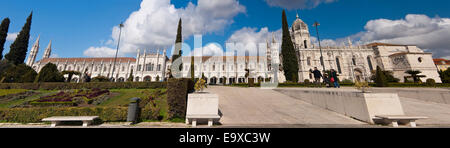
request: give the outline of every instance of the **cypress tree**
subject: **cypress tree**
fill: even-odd
[[[178,24],[177,34],[175,43],[175,47],[174,52],[173,54],[172,52],[172,62],[174,62],[179,58],[182,56],[182,49],[181,51],[182,45],[182,22],[181,17]],[[181,63],[179,68],[178,68],[181,72],[183,64],[184,63]],[[174,53],[178,53],[178,55],[174,54]],[[174,66],[176,65],[172,65]],[[175,67],[171,67],[173,68]]]
[[[133,69],[131,69],[131,72],[129,78],[128,77],[127,82],[133,82],[134,78],[133,73]]]
[[[190,70],[191,76],[191,80],[194,81],[195,81],[195,77],[194,66],[194,55],[193,54],[195,53],[192,53],[191,60]]]
[[[0,60],[2,60],[3,56],[4,45],[6,41],[7,35],[9,28],[10,21],[9,18],[5,18],[2,22],[0,26]]]
[[[385,77],[384,73],[379,66],[377,66],[376,75],[376,77],[375,82],[377,87],[386,87],[388,86],[388,82],[386,76]]]
[[[285,10],[283,10],[282,15],[282,29],[283,33],[282,40],[282,61],[284,73],[286,80],[292,82],[298,82],[298,70],[299,72],[298,60],[296,56],[294,47],[289,30],[289,26],[288,24],[286,15]]]
[[[25,58],[27,53],[29,40],[30,34],[31,25],[32,21],[32,12],[27,19],[26,23],[25,24],[22,29],[18,35],[16,39],[10,47],[10,51],[5,57],[6,59],[10,61],[16,65],[24,63]]]

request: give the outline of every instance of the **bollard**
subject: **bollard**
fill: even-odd
[[[132,122],[133,124],[137,122],[139,111],[140,110],[139,107],[139,103],[141,99],[139,98],[132,98],[130,103],[128,107],[128,111],[127,122]]]

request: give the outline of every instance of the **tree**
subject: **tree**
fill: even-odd
[[[446,69],[448,70],[442,71],[439,72],[441,80],[442,80],[442,83],[450,83],[450,69]]]
[[[410,74],[413,79],[414,83],[418,83],[420,81],[420,77],[426,77],[422,75],[418,75],[423,72],[419,71],[421,70],[409,70],[405,71],[406,74]]]
[[[11,44],[9,53],[5,55],[5,58],[12,62],[13,64],[18,65],[24,63],[25,58],[27,53],[29,40],[30,34],[31,25],[32,21],[32,12],[27,19],[26,23],[25,24],[20,32],[17,37],[15,41]]]
[[[377,87],[386,87],[388,86],[388,82],[385,75],[384,74],[384,73],[379,66],[377,66],[376,75],[375,82]]]
[[[58,70],[56,65],[52,63],[48,63],[43,67],[36,78],[35,82],[64,82],[64,78],[63,74],[61,74]]]
[[[33,82],[37,75],[36,71],[30,67],[24,64],[18,64],[20,65],[15,65],[11,66],[5,71],[2,74],[1,79],[3,79],[3,82],[8,83],[29,83]]]
[[[282,27],[283,33],[281,50],[282,54],[282,61],[284,73],[285,77],[287,81],[296,82],[298,82],[298,74],[299,68],[298,63],[298,59],[297,59],[294,47],[289,30],[289,24],[288,26],[285,10],[283,10],[282,15]]]
[[[400,79],[396,78],[393,76],[393,72],[391,71],[384,71],[383,69],[382,73],[383,72],[385,76],[387,81],[391,83],[396,83],[400,82]],[[369,78],[373,81],[376,81],[376,70],[375,70],[373,71],[372,72],[372,76]]]
[[[133,70],[132,68],[131,71],[129,78],[128,77],[127,82],[133,82],[134,81]]]
[[[68,75],[67,82],[71,82],[73,75],[78,75],[79,76],[82,74],[80,72],[74,71],[64,71],[63,70],[62,75],[66,75],[67,74]]]
[[[2,60],[3,56],[4,45],[6,41],[7,35],[9,28],[10,21],[9,18],[5,18],[0,25],[0,60]]]
[[[176,38],[175,45],[174,53],[173,52],[172,55],[172,61],[173,63],[179,58],[182,56],[182,41],[183,43],[182,38],[182,22],[181,17],[178,24],[177,34]],[[178,68],[181,72],[183,64],[184,63],[181,63],[179,67]],[[172,67],[172,69],[175,68],[176,64],[173,64]],[[174,54],[176,53],[178,53],[179,54]],[[172,76],[172,73],[171,74]]]
[[[195,68],[194,63],[194,56],[192,52],[191,59],[190,72],[191,76],[191,80],[195,82],[195,75],[194,66]]]

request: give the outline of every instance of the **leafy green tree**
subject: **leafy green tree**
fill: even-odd
[[[182,38],[182,19],[180,18],[178,25],[177,34],[176,38],[175,45],[174,53],[173,52],[172,55],[172,62],[175,62],[178,58],[182,57],[182,41],[183,43]],[[178,68],[181,72],[183,64],[184,63],[181,63],[179,67]],[[174,66],[176,66],[175,64],[173,65],[172,66],[172,68],[176,68],[177,67],[173,67]],[[176,53],[178,53],[179,54],[174,54]],[[172,76],[172,73],[171,74]]]
[[[3,82],[8,83],[29,83],[33,82],[37,75],[36,71],[30,67],[24,64],[18,64],[20,65],[15,65],[11,66],[5,71],[2,74],[2,76]]]
[[[424,77],[426,76],[422,76],[418,74],[423,73],[419,70],[408,70],[406,71],[405,72],[405,73],[411,75],[410,77],[412,77],[414,82],[414,83],[418,83],[420,81],[420,77]]]
[[[376,75],[375,82],[377,87],[386,87],[388,86],[388,82],[385,75],[384,74],[384,73],[379,66],[377,66]]]
[[[35,82],[64,82],[64,78],[65,79],[62,73],[59,72],[56,65],[52,63],[48,63],[43,67],[36,78]]]
[[[284,73],[285,77],[287,81],[296,82],[298,82],[298,74],[299,68],[298,63],[298,59],[297,59],[294,47],[289,30],[289,26],[288,24],[286,15],[285,10],[283,10],[282,15],[282,31],[283,31],[281,51],[282,53],[282,61]]]
[[[442,83],[450,83],[450,69],[448,69],[444,71],[439,71],[439,74],[442,81]]]
[[[73,75],[78,75],[79,76],[82,74],[80,72],[74,71],[64,71],[63,70],[62,75],[66,75],[67,73],[68,77],[67,82],[71,82],[71,81],[73,77]]]
[[[396,83],[400,82],[400,79],[396,78],[393,76],[393,72],[391,71],[384,71],[383,69],[382,73],[383,72],[388,82],[392,83]],[[372,76],[369,78],[373,81],[376,81],[376,70],[374,71],[372,71]]]
[[[5,58],[12,62],[13,64],[18,65],[24,63],[25,58],[27,53],[29,40],[31,27],[32,19],[32,12],[27,19],[26,23],[25,24],[20,32],[17,37],[15,41],[11,44],[9,53],[5,55]]]
[[[9,28],[10,22],[9,18],[5,18],[0,25],[0,60],[2,60],[3,56],[4,45],[6,41],[7,35]]]

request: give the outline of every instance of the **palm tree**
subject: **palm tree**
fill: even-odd
[[[414,81],[414,83],[415,83],[419,82],[419,78],[422,77],[426,77],[422,75],[418,75],[423,72],[419,71],[421,70],[408,70],[404,73],[411,75],[410,77],[412,77]]]

